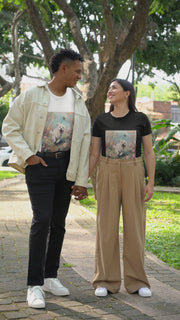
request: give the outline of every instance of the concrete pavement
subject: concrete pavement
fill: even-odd
[[[56,297],[50,294],[46,293],[46,309],[42,310],[29,308],[25,301],[26,295],[26,276],[27,268],[29,228],[31,222],[32,214],[27,191],[24,181],[24,176],[21,175],[9,181],[4,181],[0,182],[0,320],[10,319],[55,320],[79,320],[83,319],[98,320],[180,320],[180,271],[173,269],[162,262],[150,253],[146,253],[145,260],[145,267],[152,287],[153,295],[151,298],[141,298],[137,294],[129,295],[123,287],[119,293],[103,298],[99,298],[95,297],[91,282],[93,277],[94,265],[95,235],[96,232],[94,216],[88,212],[77,203],[72,200],[67,218],[66,233],[62,254],[59,276],[63,284],[69,288],[71,294],[67,297]],[[122,239],[120,239],[121,246],[122,248]]]

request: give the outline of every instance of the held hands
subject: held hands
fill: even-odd
[[[146,202],[150,200],[152,198],[153,194],[153,190],[154,186],[148,183],[145,187],[144,192],[144,201]]]
[[[44,166],[47,167],[47,165],[45,161],[40,157],[36,155],[32,155],[34,156],[29,157],[26,161],[28,165],[35,165],[40,163]]]
[[[76,200],[82,200],[88,197],[88,195],[87,188],[81,186],[73,185],[72,187],[72,191],[71,196],[74,196]]]

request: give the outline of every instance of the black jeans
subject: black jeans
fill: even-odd
[[[40,164],[26,167],[26,181],[30,198],[33,213],[33,217],[30,231],[29,242],[29,259],[27,284],[32,286],[37,285],[44,285],[44,278],[57,277],[57,271],[59,267],[61,250],[62,248],[65,231],[65,221],[69,206],[71,197],[70,198],[71,187],[74,183],[66,180],[66,173],[69,161],[69,156],[62,159],[43,158],[49,167],[45,167]]]

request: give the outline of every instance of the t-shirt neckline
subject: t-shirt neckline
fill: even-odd
[[[114,119],[122,119],[126,117],[130,114],[131,111],[129,109],[128,113],[121,117],[116,117],[112,115],[111,111],[109,111],[110,116]]]

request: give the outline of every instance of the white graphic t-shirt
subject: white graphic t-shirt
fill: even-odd
[[[73,129],[74,117],[74,96],[71,88],[67,88],[66,93],[62,96],[57,96],[52,93],[47,86],[50,95],[50,99],[48,108],[48,112],[42,138],[41,147],[41,152],[48,152],[67,151],[70,149]]]

